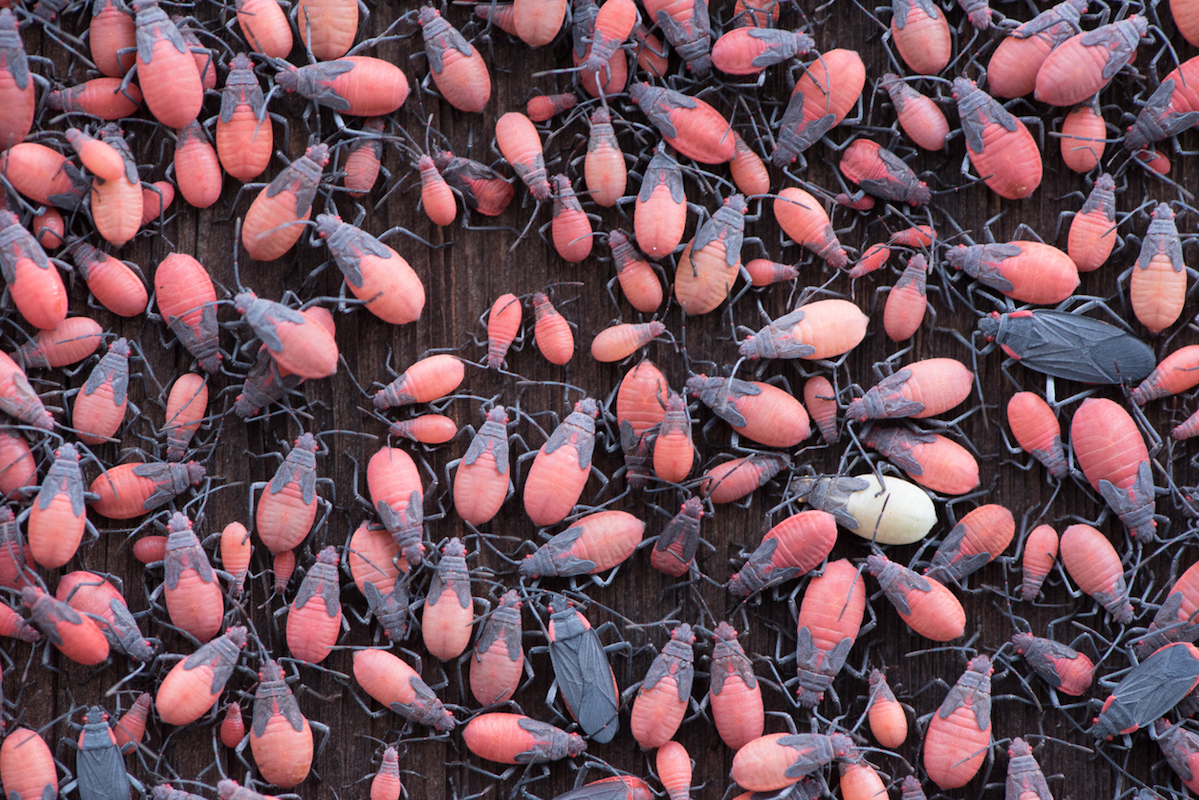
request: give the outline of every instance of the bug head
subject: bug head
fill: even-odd
[[[999,312],[993,312],[980,318],[977,324],[977,331],[989,342],[993,342],[997,337],[1001,319]]]
[[[275,84],[281,89],[286,92],[293,92],[297,90],[299,79],[299,70],[294,66],[284,62],[280,62],[276,65],[280,67],[274,77]]]

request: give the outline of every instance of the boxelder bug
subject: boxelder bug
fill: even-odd
[[[29,609],[31,621],[63,655],[75,662],[87,666],[99,665],[108,658],[110,650],[109,644],[99,626],[88,616],[81,614],[64,602],[59,601],[36,586],[27,585],[21,591],[22,603]]]
[[[126,771],[118,743],[108,721],[110,716],[99,706],[92,706],[85,713],[81,734],[77,743],[76,780],[64,786],[64,793],[77,786],[81,800],[117,800],[131,796],[131,777]]]
[[[734,194],[698,229],[695,236],[682,253],[675,276],[675,296],[687,315],[705,314],[715,309],[728,296],[741,268],[741,252],[747,203],[742,195]]]
[[[290,788],[302,782],[310,771],[314,747],[311,725],[301,712],[294,696],[286,682],[283,671],[273,659],[267,659],[259,673],[259,684],[255,692],[252,722],[249,743],[256,766],[266,781],[283,788]]]
[[[679,578],[690,570],[700,541],[700,523],[703,516],[702,501],[697,497],[690,497],[682,504],[680,512],[671,519],[658,537],[651,555],[651,566],[664,574]],[[662,441],[659,437],[655,455]]]
[[[1157,362],[1152,348],[1116,326],[1079,314],[1041,309],[1028,309],[1001,314],[996,311],[979,319],[978,330],[987,340],[997,342],[1007,355],[1031,369],[1056,377],[1090,384],[1117,384],[1141,381],[1150,374]]]
[[[67,308],[66,289],[55,267],[33,235],[22,225],[16,214],[5,209],[0,211],[0,271],[18,311],[32,325],[41,330],[57,328],[66,318]]]
[[[54,757],[44,739],[35,731],[22,727],[16,727],[6,735],[0,748],[0,779],[3,783],[5,793],[13,800],[50,800],[58,795],[59,785]]]
[[[470,662],[469,677],[471,692],[477,702],[484,706],[502,702],[510,698],[518,689],[525,662],[522,640],[521,609],[522,603],[516,590],[508,590],[503,594],[498,605],[483,622]]]
[[[203,101],[204,86],[194,58],[176,25],[158,5],[157,0],[134,0],[131,5],[135,13],[136,37],[136,73],[147,107],[156,119],[169,128],[181,128],[198,117]]]
[[[1075,524],[1067,527],[1060,538],[1060,558],[1068,573],[1082,591],[1094,598],[1120,623],[1126,625],[1132,620],[1133,610],[1129,600],[1129,589],[1125,581],[1120,560],[1112,545],[1104,535],[1089,525]]]
[[[518,714],[491,711],[474,717],[463,730],[463,740],[469,750],[479,758],[504,764],[536,764],[579,755],[586,750],[587,742],[576,733],[568,733],[550,724]]]
[[[1143,16],[1134,14],[1124,19],[1074,36],[1056,46],[1045,59],[1037,72],[1034,95],[1036,100],[1056,106],[1068,106],[1083,102],[1105,88],[1120,70],[1135,57],[1137,45],[1147,32],[1148,24]]]
[[[1148,401],[1188,391],[1199,384],[1199,345],[1189,345],[1177,349],[1164,358],[1153,371],[1132,393],[1131,398],[1139,405],[1143,405]]]
[[[333,60],[299,67],[276,60],[279,70],[274,77],[276,85],[287,93],[296,92],[320,105],[351,116],[373,117],[391,114],[401,107],[409,94],[408,79],[396,65],[382,59],[363,56],[347,56]]]
[[[1021,599],[1027,601],[1034,600],[1040,594],[1042,584],[1056,561],[1059,545],[1059,538],[1054,528],[1048,525],[1039,525],[1030,532],[1024,543],[1022,563]]]
[[[666,142],[684,156],[704,164],[721,164],[729,161],[735,156],[735,147],[730,123],[717,110],[703,100],[685,95],[664,87],[655,87],[640,81],[629,88],[629,96],[641,109],[660,132]]]
[[[155,699],[155,707],[161,720],[168,725],[186,725],[196,721],[216,704],[234,670],[241,651],[247,641],[247,629],[242,626],[232,626],[223,635],[203,645],[191,655],[177,663],[164,678],[158,689]]]
[[[1144,237],[1139,255],[1132,271],[1129,287],[1129,297],[1136,317],[1151,333],[1158,334],[1174,323],[1180,317],[1186,294],[1186,268],[1173,212],[1167,204],[1159,203],[1154,210],[1152,219]]]
[[[1132,417],[1123,407],[1113,401],[1100,398],[1087,398],[1075,413],[1071,423],[1071,444],[1080,467],[1093,488],[1100,494],[1137,540],[1143,542],[1153,541],[1155,528],[1155,489],[1148,451],[1143,438]]]
[[[451,713],[436,696],[415,670],[387,651],[375,648],[367,648],[353,653],[353,672],[356,680],[369,695],[396,713],[408,719],[433,728],[439,732],[451,732],[456,723]]]
[[[960,603],[950,590],[936,580],[920,576],[902,565],[891,561],[881,554],[873,554],[867,558],[868,571],[877,579],[887,598],[894,606],[902,619],[917,634],[936,641],[950,641],[963,635],[965,628],[965,613]]]
[[[687,205],[682,173],[678,162],[668,150],[665,143],[660,143],[644,172],[634,207],[634,230],[636,241],[644,253],[653,259],[659,259],[671,253],[681,242],[686,224]]]
[[[865,337],[869,318],[854,304],[846,300],[830,299],[817,301],[803,305],[776,320],[756,333],[746,337],[738,348],[741,355],[748,358],[801,358],[809,360],[819,360],[835,358],[857,347]]]
[[[670,741],[658,748],[655,760],[655,767],[659,780],[667,791],[669,800],[688,800],[691,795],[691,787],[693,772],[692,761],[685,747],[677,741]]]
[[[476,434],[458,466],[453,482],[453,494],[455,509],[461,518],[469,524],[478,526],[492,520],[506,499],[512,486],[507,431],[508,417],[506,408],[499,404],[487,412],[485,421]]]
[[[879,84],[886,91],[893,106],[901,129],[915,144],[923,149],[934,152],[944,150],[946,138],[949,134],[949,126],[944,114],[934,101],[919,92],[893,73],[886,73]]]
[[[1131,733],[1150,724],[1171,710],[1199,684],[1199,651],[1191,643],[1177,642],[1165,646],[1134,667],[1124,676],[1103,705],[1090,731],[1097,738],[1110,740],[1119,735]]]
[[[1020,632],[1013,635],[1011,641],[1016,652],[1023,656],[1034,671],[1054,689],[1070,696],[1082,696],[1091,685],[1094,678],[1095,666],[1090,658],[1068,646],[1047,638],[1038,637],[1026,632]]]
[[[418,20],[421,26],[425,51],[434,83],[444,98],[457,109],[470,113],[480,113],[490,97],[491,89],[490,75],[481,54],[432,6],[423,6],[418,13]]]
[[[99,496],[92,508],[104,518],[117,520],[132,519],[143,515],[170,502],[189,488],[202,482],[206,475],[205,467],[193,461],[181,463],[150,462],[121,464],[99,475],[91,484],[88,491]]]
[[[210,275],[201,263],[191,256],[183,253],[171,253],[159,264],[154,273],[155,298],[159,312],[166,323],[205,371],[211,374],[219,371],[222,358],[219,345],[216,312],[216,292]]]
[[[599,412],[598,404],[592,398],[584,398],[577,403],[573,411],[555,430],[538,452],[526,478],[523,495],[525,511],[536,526],[542,527],[554,524],[564,519],[579,500],[592,468],[592,455],[596,433],[595,420]]]
[[[779,192],[773,204],[773,212],[778,223],[786,234],[797,244],[807,248],[834,267],[843,269],[847,267],[848,258],[820,201],[799,187],[788,187]]]
[[[699,397],[704,404],[742,436],[766,446],[784,448],[796,446],[810,435],[811,430],[807,413],[798,399],[781,389],[767,383],[746,381],[735,378],[708,377],[701,374],[688,379],[685,390],[690,394]]]
[[[442,662],[459,657],[469,646],[474,617],[466,546],[457,538],[452,538],[442,547],[441,558],[436,567],[422,611],[422,637],[427,650]]]
[[[612,740],[619,728],[617,684],[597,632],[583,614],[561,595],[556,595],[551,599],[548,630],[549,650],[556,680],[562,697],[568,709],[578,722],[585,735],[600,743],[606,743]]]
[[[330,214],[321,214],[316,217],[316,232],[325,242],[343,274],[351,292],[362,301],[367,309],[384,321],[396,325],[402,325],[419,319],[425,303],[425,292],[423,284],[408,262],[393,249],[365,231]]]
[[[1081,14],[1086,10],[1088,0],[1064,0],[1040,13],[1031,20],[1018,26],[1001,42],[992,55],[987,67],[987,83],[993,95],[1004,98],[1022,97],[1034,91],[1038,72],[1045,59],[1054,48],[1078,32]]]
[[[1194,641],[1199,638],[1199,624],[1196,620],[1196,613],[1199,609],[1199,564],[1192,564],[1174,583],[1149,626],[1148,631],[1135,645],[1138,657],[1143,658],[1166,644],[1176,641]]]
[[[764,715],[761,688],[753,669],[753,665],[737,638],[737,632],[729,623],[722,621],[717,625],[711,659],[708,701],[711,707],[713,719],[720,737],[728,747],[738,751],[748,743],[762,736],[764,725]]]
[[[914,433],[906,428],[875,426],[860,436],[862,443],[878,452],[898,466],[917,483],[937,493],[961,495],[971,491],[979,485],[979,467],[976,459],[968,450],[950,439],[939,434]]]
[[[1059,303],[1071,296],[1080,283],[1077,267],[1067,254],[1049,245],[1034,241],[1014,241],[1010,242],[967,246],[959,245],[946,251],[946,259],[954,269],[964,271],[979,282],[998,290],[1008,297],[1021,302],[1046,305]]]
[[[60,368],[80,362],[95,351],[101,342],[103,330],[99,323],[89,317],[78,316],[67,318],[55,329],[38,331],[35,337],[12,353],[12,358],[24,369]],[[144,304],[141,311],[145,310]]]
[[[755,739],[739,749],[733,760],[731,776],[736,783],[747,790],[758,792],[772,792],[785,788],[838,759],[856,760],[860,755],[849,736],[838,733],[832,734],[806,733],[802,734],[772,734]]]
[[[691,697],[695,637],[690,625],[683,623],[671,632],[671,639],[654,659],[633,703],[630,725],[634,738],[641,747],[646,750],[662,747],[674,737],[686,711]]]
[[[903,706],[899,703],[889,685],[883,670],[871,670],[868,680],[870,689],[868,720],[872,734],[879,743],[888,749],[897,749],[906,741],[908,730],[907,718]]]
[[[329,160],[328,147],[322,143],[307,147],[304,155],[292,162],[257,195],[246,213],[242,226],[241,243],[251,258],[260,261],[271,261],[281,257],[293,247],[303,234],[305,222],[311,217],[313,201],[325,167]]]
[[[659,480],[671,483],[682,483],[690,473],[694,462],[695,450],[692,440],[691,420],[688,406],[684,397],[669,388],[663,405],[665,411],[654,446],[653,461],[654,473]]]
[[[124,596],[110,583],[99,575],[84,571],[75,571],[63,576],[56,588],[56,598],[82,613],[90,614],[101,627],[112,648],[125,653],[139,662],[148,662],[154,655],[155,647],[141,632],[135,619],[127,606]],[[144,730],[144,718],[141,724]],[[136,738],[140,740],[140,733]]]
[[[371,782],[370,793],[370,800],[399,800],[403,788],[401,783],[398,762],[398,753],[394,746],[388,746],[384,752],[380,767]]]
[[[297,659],[312,664],[317,664],[324,660],[333,649],[342,625],[343,617],[339,596],[340,590],[337,566],[339,559],[336,546],[329,546],[320,551],[304,578],[294,601],[289,608],[285,636],[288,648]]]
[[[798,674],[797,698],[801,706],[812,709],[821,701],[844,664],[860,630],[866,603],[865,584],[858,569],[844,558],[828,564],[822,574],[809,582],[798,612],[796,663]]]
[[[1010,543],[1015,534],[1015,521],[1010,510],[999,504],[985,504],[974,509],[965,515],[944,538],[938,548],[925,575],[944,583],[960,582],[966,577],[1000,556]]]
[[[575,521],[571,527],[553,537],[533,554],[529,555],[520,565],[519,572],[524,577],[556,576],[561,577],[600,573],[613,568],[631,557],[641,540],[646,526],[644,522],[624,511],[609,510],[590,514]]]
[[[764,536],[761,543],[738,572],[729,579],[728,586],[730,592],[737,596],[746,597],[804,574],[818,567],[830,553],[836,541],[837,533],[835,516],[824,511],[809,510],[788,517],[770,529]]]
[[[958,788],[971,781],[981,767],[991,742],[991,659],[984,654],[971,659],[966,669],[930,721],[926,732],[923,750],[923,764],[930,779],[943,789]]]
[[[892,0],[892,16],[890,27],[891,38],[903,62],[915,73],[926,75],[937,75],[949,64],[952,53],[949,25],[944,13],[932,0]]]
[[[1041,183],[1043,167],[1041,156],[1035,141],[1025,125],[967,78],[959,77],[953,81],[953,95],[956,100],[967,147],[967,153],[981,180],[994,192],[1005,199],[1017,200],[1030,196]]]

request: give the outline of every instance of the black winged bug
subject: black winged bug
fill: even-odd
[[[1179,642],[1163,647],[1132,668],[1119,683],[1105,702],[1090,731],[1097,738],[1113,739],[1117,735],[1129,734],[1150,724],[1170,711],[1199,684],[1199,650],[1189,643]]]

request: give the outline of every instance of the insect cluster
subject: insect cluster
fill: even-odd
[[[1199,104],[1198,11],[1185,3],[1092,7],[1070,0],[1049,8],[899,0],[888,6],[581,0],[416,8],[311,0],[175,5],[154,0],[41,0],[0,9],[0,266],[6,287],[0,374],[0,568],[4,706],[0,782],[9,798],[154,796],[158,800],[365,793],[378,800],[409,794],[605,798],[763,793],[761,797],[994,796],[1165,796],[1199,790],[1199,649],[1194,436],[1199,353],[1184,255],[1196,217],[1188,182]]]

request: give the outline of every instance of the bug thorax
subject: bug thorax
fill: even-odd
[[[988,342],[993,342],[997,338],[1001,323],[1001,315],[997,312],[991,312],[989,315],[981,317],[977,324],[977,330],[986,338]]]

